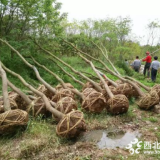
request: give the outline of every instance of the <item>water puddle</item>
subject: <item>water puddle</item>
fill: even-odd
[[[132,141],[136,138],[138,138],[142,135],[137,131],[132,132],[130,131],[125,132],[121,130],[114,130],[110,131],[102,130],[92,130],[94,131],[87,132],[80,137],[78,141],[87,142],[95,142],[93,143],[97,144],[98,148],[103,149],[108,148],[112,149],[119,148],[124,148]]]

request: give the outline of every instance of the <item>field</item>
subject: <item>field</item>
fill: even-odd
[[[98,143],[97,136],[94,138],[89,137],[85,140],[78,137],[75,139],[67,139],[58,137],[55,130],[57,122],[52,118],[48,118],[46,119],[41,116],[35,117],[30,116],[30,120],[26,129],[22,131],[18,131],[15,135],[1,136],[0,141],[0,160],[26,160],[24,159],[33,160],[51,160],[49,159],[58,160],[106,160],[110,159],[120,160],[127,159],[132,160],[137,159],[146,160],[154,160],[160,158],[160,152],[158,155],[158,148],[157,153],[152,149],[147,150],[152,152],[145,153],[146,150],[144,148],[145,142],[149,142],[152,144],[156,142],[160,142],[160,115],[153,110],[145,111],[138,108],[136,104],[136,99],[132,98],[130,101],[130,106],[128,112],[125,114],[115,116],[115,115],[108,114],[106,110],[99,114],[88,113],[84,112],[84,118],[86,122],[87,126],[87,132],[79,137],[87,137],[87,133],[99,133],[98,131],[108,131],[112,132],[111,139],[115,140],[119,131],[123,131],[121,138],[123,137],[123,133],[134,133],[136,130],[140,134],[139,141],[142,141],[139,153],[132,154],[125,147],[121,148],[108,149],[110,148],[99,149],[97,143]],[[75,57],[68,59],[64,56],[63,60],[70,64],[78,70],[83,72],[83,71],[94,74],[92,70],[82,61]],[[56,73],[60,75],[65,82],[69,82],[73,85],[80,90],[81,87],[72,80],[65,75],[58,69],[54,66],[54,70],[56,68]],[[144,79],[143,76],[135,73],[133,73],[133,77],[139,80],[146,85],[151,87],[155,84],[146,79]],[[55,86],[59,83],[50,75],[45,72],[41,71],[40,73],[44,76],[44,80],[45,79]],[[26,72],[24,70],[22,73],[31,84],[38,86],[38,81],[32,79],[24,73]],[[22,86],[19,82],[14,79],[10,77],[12,81],[21,87]],[[47,62],[48,67],[52,68],[53,64]],[[111,79],[116,80],[116,78],[106,73]],[[124,70],[120,67],[119,71],[124,75]],[[92,75],[85,74],[95,80]],[[157,82],[159,82],[160,77],[158,74]],[[136,144],[132,148],[136,150]],[[78,79],[82,80],[81,78],[77,76]],[[79,104],[79,111],[81,108]],[[88,135],[92,137],[92,134]],[[29,73],[31,76],[31,71]],[[22,88],[25,90],[27,88]],[[101,134],[99,139],[100,141]]]

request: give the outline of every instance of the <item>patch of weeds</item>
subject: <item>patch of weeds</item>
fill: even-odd
[[[158,122],[158,119],[155,117],[149,117],[148,120],[155,123],[156,122]]]
[[[7,151],[3,153],[3,155],[6,159],[9,155],[10,157],[10,155],[9,151]]]
[[[133,97],[132,96],[129,100],[129,104],[131,105],[135,104],[135,98]]]

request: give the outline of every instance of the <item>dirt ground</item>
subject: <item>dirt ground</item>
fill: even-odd
[[[80,141],[76,139],[71,139],[73,140],[59,138],[55,133],[55,129],[56,123],[50,120],[36,119],[37,120],[31,120],[30,123],[25,131],[10,137],[1,137],[0,142],[0,160],[115,160],[121,160],[126,159],[133,160],[131,159],[151,160],[155,160],[160,158],[160,154],[143,154],[143,149],[141,149],[139,154],[135,154],[131,155],[129,151],[125,148],[106,149],[99,149],[96,142]],[[138,130],[141,135],[142,136],[138,139],[142,141],[160,142],[160,119],[159,121],[160,115],[152,111],[147,111],[141,110],[135,106],[131,106],[127,114],[115,116],[107,115],[106,112],[98,115],[91,114],[93,115],[86,114],[85,117],[87,125],[87,132],[95,130],[102,129],[107,130],[110,126],[124,131],[134,131]]]

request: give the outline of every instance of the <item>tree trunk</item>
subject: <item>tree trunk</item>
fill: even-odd
[[[8,111],[11,110],[9,99],[8,92],[7,78],[6,74],[1,65],[1,60],[0,63],[0,71],[2,79],[2,87],[3,97],[4,107],[4,111]]]

